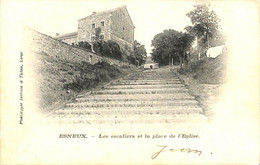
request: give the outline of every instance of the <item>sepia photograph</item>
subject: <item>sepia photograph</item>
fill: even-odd
[[[65,1],[57,0],[50,1],[4,0],[1,4],[1,149],[0,164],[259,164],[259,16],[259,3],[255,1],[206,1],[144,0],[138,1],[110,0],[106,1],[98,0]]]
[[[43,33],[25,26],[25,33],[24,42],[29,44],[36,62],[34,68],[37,75],[37,98],[40,111],[47,114],[47,118],[51,121],[60,123],[111,124],[122,124],[127,123],[131,124],[144,123],[166,123],[171,124],[183,122],[208,122],[215,114],[210,103],[216,100],[221,87],[225,82],[225,65],[228,52],[224,31],[221,26],[221,20],[209,4],[196,3],[193,7],[191,3],[187,12],[181,10],[184,15],[179,16],[187,19],[178,25],[184,28],[180,30],[174,28],[173,21],[165,25],[166,29],[158,26],[157,22],[151,23],[151,27],[158,27],[158,33],[152,33],[146,26],[134,24],[126,5],[99,12],[94,11],[85,17],[74,20],[76,28],[71,32],[60,34],[64,28],[57,28],[57,33],[53,36]],[[148,37],[135,36],[141,32]],[[167,19],[163,12],[161,18]],[[65,24],[60,19],[60,25]],[[184,24],[189,21],[192,24]],[[46,30],[47,26],[42,28]]]

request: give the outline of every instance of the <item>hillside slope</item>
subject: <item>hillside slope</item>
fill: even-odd
[[[220,55],[215,58],[205,58],[201,60],[194,62],[191,63],[189,68],[187,67],[178,70],[179,73],[182,74],[186,75],[195,79],[200,83],[209,84],[218,84],[225,83],[226,79],[226,61],[227,56],[226,52],[221,55]]]
[[[217,101],[223,85],[225,84],[226,80],[226,63],[228,54],[226,51],[222,54],[215,58],[206,58],[202,60],[195,62],[191,63],[191,64],[190,68],[174,70],[175,74],[177,74],[179,78],[183,81],[188,88],[191,95],[195,96],[195,97],[200,103],[200,104],[204,110],[204,112],[209,119],[213,119],[214,115],[217,112],[214,112],[214,106]]]
[[[38,32],[27,29],[25,35],[25,43],[23,49],[25,56],[29,54],[34,60],[30,63],[33,67],[34,75],[36,75],[37,83],[35,86],[37,96],[36,96],[39,108],[44,112],[48,112],[61,106],[72,100],[81,92],[95,87],[101,83],[107,82],[111,80],[127,74],[131,70],[135,70],[135,68],[129,64],[123,63],[117,60],[101,57],[81,49],[76,48]]]
[[[222,55],[221,55],[215,58],[207,58],[192,64],[191,67],[191,72],[192,74],[194,79],[196,79],[201,83],[211,84],[215,84],[224,83],[225,81],[226,68],[224,56]]]

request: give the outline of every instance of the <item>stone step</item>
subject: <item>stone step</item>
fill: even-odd
[[[187,105],[191,106],[196,105],[199,103],[196,101],[190,100],[186,100],[186,103],[185,101],[171,102],[138,102],[138,101],[114,102],[110,103],[106,102],[93,102],[71,103],[66,105],[66,107],[83,108],[89,108],[93,107],[98,108],[118,107],[150,107],[167,106],[182,106]]]
[[[98,118],[96,117],[91,118],[88,116],[77,115],[73,115],[59,116],[51,118],[48,119],[48,123],[55,123],[80,124],[80,123],[85,124],[106,124],[104,123],[111,124],[139,124],[146,123],[155,124],[164,123],[171,124],[183,122],[191,123],[192,122],[207,122],[208,120],[206,116],[199,114],[189,114],[191,115],[185,114],[178,114],[180,115],[162,116],[155,115],[153,116],[139,116],[141,115],[134,116],[130,116],[132,117],[127,116],[124,118],[119,118],[115,116],[103,116]]]
[[[179,81],[171,81],[171,82],[169,81],[165,82],[167,81],[163,82],[164,81],[160,82],[142,82],[130,81],[126,82],[118,81],[116,82],[112,82],[111,85],[156,85],[171,84],[181,84],[181,82]]]
[[[104,126],[99,124],[106,124],[110,125],[117,124],[141,124],[145,123],[154,124],[158,124],[166,126],[175,126],[180,123],[193,123],[192,124],[203,121],[207,121],[203,110],[193,96],[188,93],[188,89],[181,83],[177,76],[173,75],[171,71],[166,69],[159,70],[147,70],[141,73],[134,73],[122,79],[113,82],[99,90],[95,90],[79,96],[74,103],[67,104],[65,108],[54,111],[48,118],[55,123],[59,123],[90,124],[90,125],[95,124],[102,126]]]
[[[182,84],[164,84],[160,85],[156,84],[158,85],[115,85],[104,87],[104,89],[147,89],[162,88],[166,88],[181,87],[186,87]]]
[[[126,83],[131,82],[141,82],[139,83],[148,82],[180,82],[180,80],[178,79],[172,79],[164,80],[166,79],[162,80],[160,80],[154,79],[156,80],[152,79],[154,80],[146,80],[148,79],[140,80],[135,80],[125,79],[127,80],[122,79],[117,82],[121,82],[125,83],[126,81]]]
[[[107,107],[98,107],[92,106],[94,107],[87,107],[83,105],[85,104],[80,104],[76,105],[72,105],[68,106],[62,110],[74,109],[77,110],[97,111],[100,110],[106,110],[115,111],[120,110],[118,111],[130,110],[134,111],[137,110],[150,111],[154,111],[154,109],[159,110],[165,111],[178,110],[178,111],[194,109],[198,109],[202,110],[202,108],[198,105],[197,104],[191,105],[171,105],[167,106],[163,105],[159,106],[160,105],[148,106],[134,106],[136,107],[127,106],[123,107],[125,106],[119,107],[121,106]]]
[[[133,89],[112,89],[108,90],[108,89],[96,91],[91,91],[90,94],[121,94],[123,95],[128,94],[150,94],[173,93],[182,93],[187,92],[189,91],[185,88],[172,88],[168,89],[164,88],[162,89],[137,89],[139,90]]]
[[[171,100],[187,100],[194,99],[196,98],[192,96],[187,93],[177,93],[171,94],[163,93],[161,94],[155,94],[151,95],[143,94],[138,94],[124,95],[124,97],[123,98],[121,94],[117,95],[105,95],[107,94],[101,95],[86,95],[75,99],[79,102],[96,101],[96,102],[101,101],[108,101],[106,102],[115,101],[134,101],[151,100],[149,101],[158,100],[162,100],[166,101]]]
[[[148,71],[145,71],[137,73],[133,73],[132,76],[136,76],[149,75],[169,75],[170,74],[172,76],[176,76],[176,74],[161,72],[152,71],[146,70]]]
[[[121,79],[122,80],[137,80],[142,81],[140,80],[153,81],[157,81],[155,80],[160,81],[172,81],[170,80],[176,81],[180,79],[177,77],[172,78],[168,79],[166,79],[162,77],[156,77],[152,76],[150,77],[140,77],[142,78],[138,77],[139,78],[133,77],[129,77]]]
[[[85,102],[71,103],[66,105],[66,107],[82,107],[86,108],[91,107],[101,108],[108,107],[148,107],[167,106],[177,106],[175,105],[182,106],[186,105],[193,106],[191,105],[196,105],[199,103],[195,100],[175,100],[173,101],[124,101],[116,102],[118,101],[106,102]]]
[[[94,110],[88,109],[84,109],[76,108],[78,109],[72,108],[74,109],[69,108],[57,110],[55,111],[54,115],[70,114],[87,115],[137,115],[135,114],[141,115],[150,114],[148,115],[155,114],[165,115],[184,114],[203,113],[203,110],[199,107],[189,107],[185,106],[187,107],[166,108],[139,108],[141,107],[135,108],[126,108],[122,109],[118,108],[102,109],[102,108]]]
[[[135,114],[132,113],[130,117],[128,113],[122,114],[111,114],[113,115],[107,114],[102,114],[98,113],[92,114],[86,114],[86,115],[79,113],[58,113],[60,114],[55,114],[51,117],[70,118],[72,117],[76,119],[82,118],[89,119],[123,119],[132,118],[136,119],[140,118],[160,119],[166,119],[173,118],[171,119],[178,118],[183,118],[186,116],[193,116],[202,115],[202,114],[196,113],[192,113],[186,114],[188,113],[181,113],[163,114],[157,113],[159,114],[151,113],[141,114],[141,115],[137,113]]]
[[[178,77],[176,76],[162,75],[164,74],[160,75],[162,74],[158,75],[149,75],[135,76],[130,76],[122,78],[123,79],[150,79],[151,78],[156,79],[160,78],[161,79],[167,79],[165,80],[174,79],[178,79]]]

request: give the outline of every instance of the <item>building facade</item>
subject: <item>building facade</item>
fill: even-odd
[[[101,12],[95,13],[97,12],[93,12],[93,14],[87,17],[78,20],[78,28],[77,32],[70,33],[61,35],[56,35],[56,39],[60,40],[69,44],[77,44],[78,42],[85,41],[90,43],[94,43],[95,33],[95,29],[100,27],[101,31],[100,38],[106,41],[111,40],[117,42],[120,46],[121,48],[125,48],[126,46],[132,50],[134,49],[134,26],[130,16],[127,10],[126,6],[123,6],[118,8]]]

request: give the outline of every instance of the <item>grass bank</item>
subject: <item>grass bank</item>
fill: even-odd
[[[39,77],[37,93],[38,93],[38,104],[41,109],[42,113],[47,113],[55,109],[63,107],[67,103],[74,101],[77,95],[81,93],[92,89],[98,86],[103,85],[114,79],[117,79],[132,72],[136,70],[133,66],[127,65],[120,68],[116,65],[111,65],[105,61],[97,63],[93,65],[85,62],[73,62],[51,57],[46,53],[42,52],[40,53],[36,53],[37,58],[36,69],[37,74],[37,78]]]
[[[210,120],[212,116],[213,117],[216,112],[213,111],[214,108],[214,104],[217,102],[219,94],[220,94],[222,85],[225,83],[226,79],[226,66],[225,59],[226,59],[224,55],[221,55],[214,59],[209,59],[207,58],[200,61],[194,62],[189,65],[191,66],[183,69],[179,68],[177,68],[173,69],[173,71],[181,80],[186,86],[188,89],[190,94],[193,95],[200,104],[204,111],[204,113]]]

